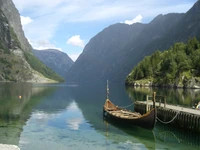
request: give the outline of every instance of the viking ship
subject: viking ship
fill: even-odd
[[[136,112],[124,109],[119,107],[112,103],[108,96],[109,92],[108,83],[107,81],[107,98],[103,107],[103,116],[107,118],[107,119],[111,119],[117,123],[129,126],[131,125],[132,127],[133,125],[138,126],[151,130],[154,128],[156,120],[156,116],[155,99],[155,93],[154,91],[153,100],[153,108],[149,111],[144,114],[140,114],[139,112]]]

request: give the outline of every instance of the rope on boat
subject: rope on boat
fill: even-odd
[[[176,115],[175,115],[173,119],[167,122],[162,121],[162,120],[157,117],[157,120],[164,124],[168,124],[172,122],[173,120],[174,122],[174,120],[178,115],[180,112],[179,110]]]
[[[126,106],[120,106],[120,108],[126,108],[132,106],[134,103],[131,104]]]

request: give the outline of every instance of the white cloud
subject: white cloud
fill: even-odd
[[[31,44],[33,48],[39,50],[52,49],[56,49],[62,51],[63,51],[62,48],[59,48],[57,47],[49,41],[47,40],[29,40],[28,38],[29,43]]]
[[[79,56],[80,56],[81,52],[77,53],[69,54],[67,55],[75,62]]]
[[[83,48],[84,48],[85,45],[84,42],[80,37],[80,35],[76,35],[72,36],[72,37],[68,39],[67,44],[74,45],[72,46],[77,46]]]
[[[130,25],[134,23],[141,22],[142,22],[143,17],[141,16],[143,15],[137,15],[134,19],[130,20],[127,20],[123,23]]]
[[[24,26],[29,24],[34,21],[29,17],[20,16],[21,20],[21,24]]]

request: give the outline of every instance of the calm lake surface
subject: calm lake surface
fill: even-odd
[[[78,85],[56,84],[33,84],[11,83],[0,83],[0,144],[14,144],[19,146],[21,150],[95,150],[107,150],[116,149],[123,150],[127,149],[130,150],[134,149],[139,150],[143,150],[147,149],[151,150],[155,149],[159,150],[164,149],[168,149],[195,150],[200,149],[200,135],[179,129],[175,129],[166,125],[160,124],[158,121],[153,131],[149,131],[138,127],[134,127],[130,130],[116,125],[110,122],[103,120],[102,113],[102,108],[106,98],[106,83],[91,85]],[[200,99],[200,90],[183,90],[163,89],[141,88],[127,88],[123,85],[110,83],[110,99],[119,106],[126,106],[131,104],[137,100],[145,100],[146,95],[151,95],[154,90],[159,95],[167,96],[167,103],[173,104],[185,107],[193,107]],[[128,108],[130,109],[134,109],[133,105]]]

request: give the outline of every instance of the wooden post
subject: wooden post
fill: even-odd
[[[159,103],[159,107],[161,107],[161,99],[160,97]]]
[[[152,95],[153,100],[152,98],[153,102],[153,108],[155,108],[156,96],[156,92],[153,92],[153,97]]]
[[[148,95],[146,95],[146,114],[148,111]]]
[[[166,97],[164,97],[164,108],[166,108]]]

